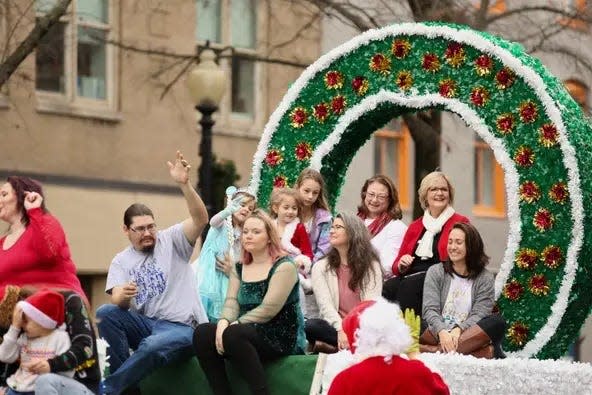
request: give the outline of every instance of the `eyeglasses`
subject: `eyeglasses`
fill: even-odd
[[[379,201],[385,201],[388,199],[388,195],[386,194],[367,193],[366,192],[366,197],[370,199],[371,200],[375,199]]]
[[[151,233],[155,232],[157,227],[155,223],[151,223],[153,224],[145,225],[146,226],[129,227],[129,228],[132,232],[142,234],[146,232],[147,231]]]
[[[448,193],[449,191],[450,190],[446,187],[432,187],[434,188],[429,188],[428,191],[432,193],[442,192],[443,193]]]
[[[344,229],[346,228],[342,225],[336,224],[332,224],[330,228],[330,229],[335,231],[338,230]]]

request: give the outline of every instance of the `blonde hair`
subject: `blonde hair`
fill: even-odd
[[[419,187],[418,192],[418,196],[420,204],[423,210],[427,209],[427,195],[429,190],[435,183],[437,179],[441,178],[445,180],[448,186],[449,194],[449,205],[452,205],[454,200],[454,189],[449,179],[443,172],[439,171],[435,171],[426,175],[422,180]]]
[[[234,249],[233,247],[235,238],[234,231],[235,226],[239,226],[234,223],[234,215],[230,215],[225,219],[226,235],[229,247],[228,253],[230,258],[233,263],[237,257],[234,256]],[[231,201],[239,196],[244,196],[249,199],[248,202],[252,201],[254,202],[254,206],[253,210],[256,209],[257,205],[256,197],[250,193],[242,190],[238,190],[231,195],[227,195],[227,206]]]
[[[324,179],[320,172],[311,168],[305,168],[300,174],[295,183],[294,187],[297,191],[305,180],[310,179],[318,183],[320,187],[319,195],[317,199],[313,204],[313,210],[322,209],[330,211],[329,206],[327,202],[326,191],[326,187]]]
[[[284,196],[288,196],[294,198],[297,206],[299,217],[302,210],[302,201],[298,192],[296,189],[283,187],[285,188],[274,188],[271,195],[269,213],[272,218],[277,218],[277,214],[273,208],[280,205],[282,201]]]
[[[255,209],[245,220],[245,222],[252,218],[257,218],[263,222],[269,239],[268,252],[274,262],[278,259],[289,254],[281,247],[281,240],[276,227],[273,221],[265,211],[261,209]],[[242,263],[247,265],[253,262],[252,254],[243,248],[243,252]]]

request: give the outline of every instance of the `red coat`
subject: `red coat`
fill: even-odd
[[[397,264],[401,256],[408,254],[409,255],[413,255],[417,246],[417,243],[425,228],[422,221],[423,217],[420,217],[410,224],[404,236],[398,255],[394,261],[392,267],[393,275],[397,276],[400,275]],[[469,219],[462,215],[455,213],[446,222],[442,228],[441,234],[437,246],[440,259],[442,262],[448,258],[447,251],[448,237],[453,225],[459,222],[469,223]]]
[[[34,285],[40,287],[46,287],[72,290],[86,299],[79,280],[76,275],[76,267],[72,260],[68,244],[62,227],[56,218],[38,208],[27,211],[30,222],[23,233],[13,246],[6,250],[2,248],[5,238],[0,239],[0,288],[9,285]]]
[[[291,240],[292,245],[300,250],[302,255],[309,257],[312,262],[313,254],[308,235],[306,229],[302,223],[298,223],[294,232],[293,236]]]
[[[334,379],[328,391],[328,395],[406,395],[410,394],[417,395],[450,395],[449,389],[440,376],[429,369],[420,360],[408,360],[394,355],[389,363],[385,362],[384,357],[378,356],[369,358],[346,369],[338,374]]]

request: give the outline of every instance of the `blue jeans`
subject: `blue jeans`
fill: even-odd
[[[16,391],[11,388],[8,388],[6,395],[34,395],[34,392],[24,392]]]
[[[43,374],[38,377],[35,382],[35,395],[94,395],[93,392],[81,383],[72,378],[52,373],[46,373],[48,374]]]
[[[188,325],[162,320],[153,319],[131,311],[122,309],[113,304],[101,305],[96,313],[98,323],[99,335],[109,343],[107,351],[109,356],[110,374],[103,382],[103,390],[105,394],[113,394],[117,395],[127,388],[136,386],[141,380],[157,369],[173,361],[185,358],[189,358],[193,355],[192,344],[193,328]],[[135,352],[130,356],[130,347]]]

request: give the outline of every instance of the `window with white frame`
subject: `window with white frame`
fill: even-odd
[[[72,0],[70,9],[40,42],[36,52],[36,88],[39,93],[64,99],[70,102],[94,102],[102,104],[107,104],[112,96],[113,82],[111,62],[113,57],[106,43],[110,39],[111,25],[109,10],[109,0]],[[55,5],[56,0],[36,0],[36,16],[40,17]]]
[[[234,115],[243,116],[254,119],[256,98],[256,65],[254,61],[243,58],[239,55],[255,55],[257,51],[257,0],[196,0],[196,38],[198,42],[210,41],[213,47],[220,47],[233,46],[236,55],[224,65],[231,72],[230,85],[230,112]]]

